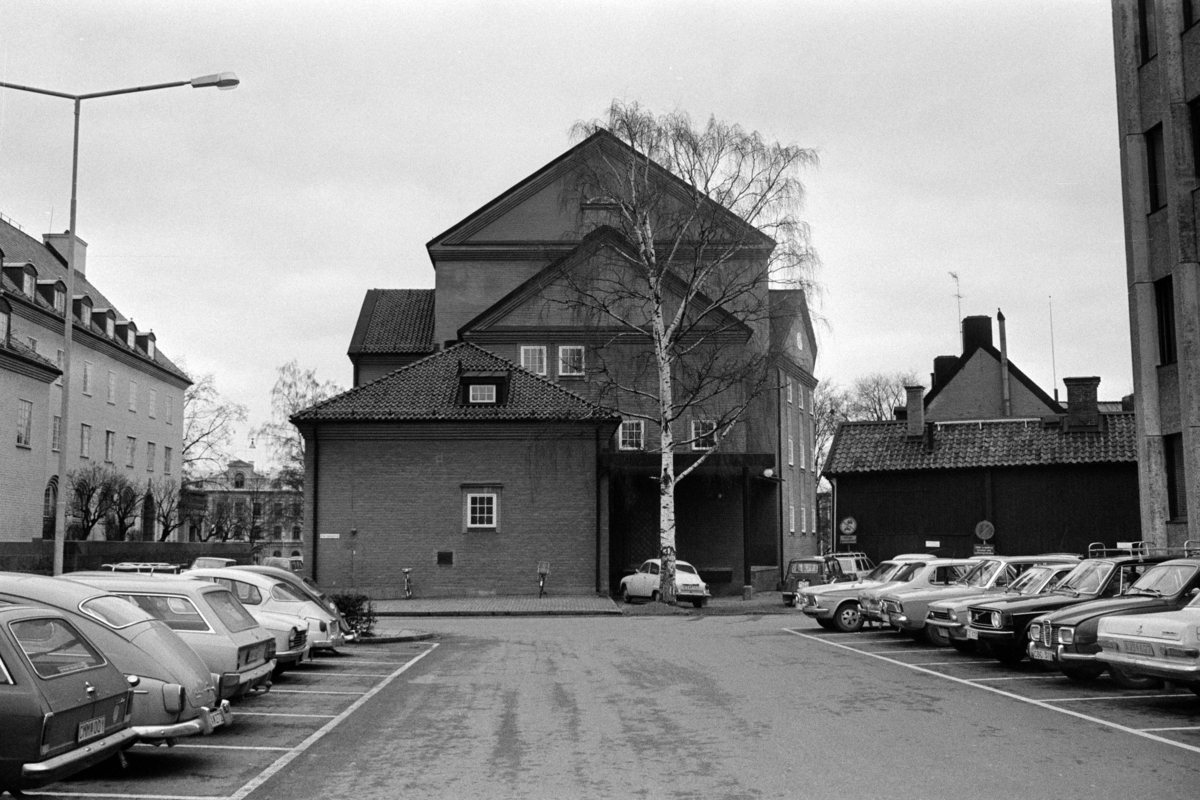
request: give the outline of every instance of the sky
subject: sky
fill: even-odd
[[[599,117],[614,99],[738,123],[773,140],[817,149],[821,163],[805,173],[805,220],[822,263],[819,273],[817,378],[844,386],[871,372],[915,371],[927,380],[935,356],[960,354],[959,316],[1005,314],[1010,359],[1043,388],[1066,398],[1063,377],[1098,375],[1102,400],[1132,392],[1111,12],[1108,0],[739,0],[489,1],[176,0],[0,0],[0,80],[79,95],[234,71],[243,83],[235,90],[178,88],[83,102],[77,219],[91,281],[194,376],[213,372],[221,395],[248,407],[251,425],[266,421],[277,367],[293,359],[347,388],[352,381],[347,349],[367,289],[434,287],[425,243],[571,147],[571,125]],[[0,89],[0,213],[34,237],[68,228],[73,104],[68,100]],[[238,435],[235,453],[254,459],[247,432]]]

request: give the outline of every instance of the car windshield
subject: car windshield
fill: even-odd
[[[1114,567],[1111,562],[1103,561],[1083,561],[1056,587],[1055,591],[1075,594],[1077,596],[1083,594],[1096,594],[1102,589]]]
[[[902,568],[904,564],[891,562],[883,562],[866,575],[861,580],[882,582],[890,580],[892,576]]]
[[[55,619],[27,619],[13,622],[9,625],[10,630],[36,672],[41,678],[51,678],[103,665],[104,659],[73,627],[63,620]]]
[[[896,574],[892,576],[891,580],[901,582],[911,582],[925,565],[923,562],[913,562],[904,565]]]
[[[1197,566],[1189,564],[1180,564],[1176,565],[1157,565],[1152,567],[1131,586],[1125,592],[1130,595],[1173,596],[1179,593],[1188,583],[1196,573]]]
[[[210,631],[209,626],[195,606],[188,598],[168,595],[120,595],[124,599],[133,603],[154,617],[161,620],[175,631]]]
[[[1007,591],[1024,594],[1032,592],[1039,585],[1054,571],[1050,568],[1044,567],[1032,567],[1027,570],[1007,587]]]
[[[676,561],[676,568],[677,572],[681,572],[695,575],[697,574],[694,568],[691,564]]]
[[[985,560],[972,567],[968,573],[958,580],[959,584],[972,587],[982,587],[988,585],[992,578],[1001,567],[1003,562],[992,560]]]
[[[88,599],[81,604],[80,608],[83,612],[110,627],[116,629],[130,626],[139,622],[150,621],[155,618],[131,602],[114,595],[106,595]]]
[[[230,631],[237,632],[257,627],[257,623],[251,615],[230,591],[223,589],[218,591],[208,592],[205,596],[213,610]]]

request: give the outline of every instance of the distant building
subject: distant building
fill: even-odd
[[[1196,3],[1155,0],[1112,0],[1128,284],[1134,377],[1142,528],[1146,539],[1160,545],[1181,546],[1185,540],[1200,540],[1200,244],[1198,238],[1196,189],[1200,189],[1200,31]]]
[[[302,555],[304,536],[303,493],[281,485],[275,476],[257,471],[253,462],[235,460],[228,463],[224,471],[196,481],[186,491],[183,503],[184,530],[187,541],[232,541],[253,543],[255,557]]]
[[[158,349],[155,333],[141,330],[98,290],[86,274],[86,244],[78,239],[74,298],[66,298],[66,234],[47,234],[40,243],[0,218],[0,429],[6,451],[0,458],[0,494],[5,498],[0,520],[0,542],[54,536],[56,494],[65,481],[58,476],[59,450],[66,447],[68,472],[93,464],[124,474],[145,495],[134,533],[140,538],[153,538],[157,530],[150,481],[178,481],[183,432],[183,395],[191,380]],[[73,323],[70,430],[62,430],[60,415],[64,317],[69,316]]]

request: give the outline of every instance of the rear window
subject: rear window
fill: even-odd
[[[85,613],[112,628],[117,629],[129,626],[140,622],[152,620],[155,618],[131,602],[115,595],[106,595],[88,599],[80,605],[80,609]]]
[[[235,632],[251,629],[257,626],[257,622],[231,592],[227,590],[220,590],[206,593],[205,597],[213,610],[230,631]]]
[[[105,663],[104,659],[73,627],[63,620],[53,619],[29,619],[12,622],[9,627],[15,639],[25,654],[36,673],[43,678],[51,678],[100,666]]]
[[[283,602],[306,602],[308,599],[304,594],[294,587],[285,583],[279,583],[272,586],[270,592],[273,599]],[[685,572],[689,570],[680,570]]]
[[[791,572],[795,574],[817,574],[821,572],[821,566],[820,562],[797,562],[792,564]]]
[[[181,631],[209,631],[210,627],[190,599],[184,597],[168,595],[120,595],[156,618],[161,620],[174,630]]]

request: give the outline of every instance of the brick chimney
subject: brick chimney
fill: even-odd
[[[925,389],[921,386],[906,386],[906,412],[907,436],[909,440],[920,439],[924,436],[925,421],[923,395]]]
[[[992,335],[992,320],[990,316],[983,315],[964,318],[962,324],[963,354],[965,354],[983,345],[992,346],[993,342]]]
[[[1075,377],[1062,379],[1067,388],[1067,430],[1098,430],[1100,421],[1098,405],[1098,386],[1101,379],[1097,377]]]
[[[936,388],[942,385],[948,376],[951,370],[958,364],[959,356],[936,356],[933,363],[933,368],[931,388]]]
[[[53,233],[44,234],[42,238],[45,245],[54,251],[66,262],[70,262],[70,233],[65,231],[57,234]],[[86,275],[86,255],[87,243],[76,236],[76,256],[77,262],[72,266],[82,275]]]

